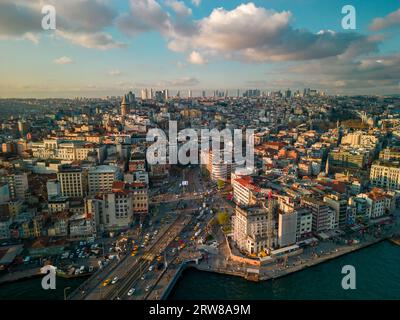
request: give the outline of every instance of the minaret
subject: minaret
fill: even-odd
[[[122,99],[121,106],[121,113],[122,117],[125,117],[127,113],[128,109],[128,104],[126,100],[126,96],[124,95]]]

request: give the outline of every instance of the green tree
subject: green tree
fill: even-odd
[[[225,184],[226,183],[222,180],[220,178],[217,182],[217,186],[219,190],[220,189],[224,188]]]
[[[226,212],[222,211],[217,214],[217,220],[220,225],[228,225],[229,223],[229,214]]]

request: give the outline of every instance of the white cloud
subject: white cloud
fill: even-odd
[[[56,30],[56,34],[65,39],[73,43],[87,48],[103,50],[107,50],[117,48],[121,48],[125,47],[125,44],[115,41],[112,36],[107,33],[103,32],[92,33],[82,32],[69,32]]]
[[[117,25],[121,31],[128,35],[133,36],[137,35],[138,33],[152,31],[154,30],[162,32],[169,29],[169,16],[163,9],[157,1],[153,0],[130,0],[130,13],[120,16],[117,20]]]
[[[70,58],[65,56],[61,56],[63,57],[58,58],[53,61],[53,63],[61,65],[64,65],[73,63],[73,60]]]
[[[111,36],[102,30],[112,25],[117,13],[102,0],[49,0],[45,3],[55,6],[57,14],[57,34],[63,38],[76,44],[89,48],[95,48],[104,50],[124,46],[116,41]],[[0,40],[9,39],[25,39],[37,43],[39,42],[40,34],[45,34],[44,30],[40,27],[43,16],[40,11],[44,1],[14,0],[0,0]]]
[[[375,44],[370,42],[371,48],[360,44],[367,42],[367,37],[354,33],[338,33],[322,30],[316,34],[306,30],[295,29],[290,25],[292,16],[291,12],[287,11],[278,12],[259,7],[252,3],[240,5],[234,9],[229,11],[222,8],[217,8],[212,11],[211,15],[200,20],[195,23],[196,30],[189,35],[176,34],[170,35],[168,47],[173,51],[188,52],[194,51],[200,54],[205,58],[210,58],[215,56],[230,59],[253,62],[306,60],[317,59],[340,55],[351,49],[356,45],[360,48],[371,50],[375,48]]]
[[[375,18],[370,26],[370,29],[374,31],[379,31],[385,29],[396,27],[400,27],[400,8],[384,17]]]
[[[193,51],[190,55],[188,59],[188,60],[190,63],[198,65],[202,65],[207,64],[207,62],[204,58],[199,52],[195,51]]]
[[[181,16],[191,16],[192,14],[192,9],[188,8],[183,1],[173,0],[168,0],[165,2],[167,6],[171,7],[175,12],[177,14]]]

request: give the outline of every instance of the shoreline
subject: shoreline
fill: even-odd
[[[32,268],[25,270],[21,271],[17,271],[10,273],[6,273],[0,276],[0,287],[3,285],[10,284],[23,281],[41,277],[45,276],[40,271],[41,268]],[[56,273],[57,278],[70,279],[83,278],[87,278],[91,276],[92,275],[91,273],[87,273],[75,275],[65,275],[58,273]]]
[[[289,268],[279,274],[271,276],[262,276],[256,281],[247,278],[246,274],[242,272],[227,270],[213,268],[213,269],[204,268],[204,266],[189,262],[182,263],[176,271],[173,277],[161,296],[160,300],[167,300],[184,271],[192,268],[202,272],[209,272],[229,276],[240,277],[249,282],[264,282],[281,278],[303,271],[316,266],[322,264],[358,251],[375,245],[385,241],[389,242],[390,236],[386,236],[363,244],[359,244],[346,248],[347,250],[340,252],[336,252],[307,263]]]

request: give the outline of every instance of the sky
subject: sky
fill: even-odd
[[[371,0],[256,0],[249,2],[240,0],[0,0],[0,98],[97,97],[122,94],[129,91],[139,92],[142,88],[167,89],[174,95],[179,89],[183,96],[189,89],[195,93],[204,90],[231,90],[260,89],[266,91],[292,89],[314,88],[332,94],[399,94],[400,87],[400,0],[381,1]],[[42,7],[50,4],[56,9],[56,30],[42,29]],[[341,20],[347,15],[341,11],[346,4],[355,8],[355,29],[343,29]]]

